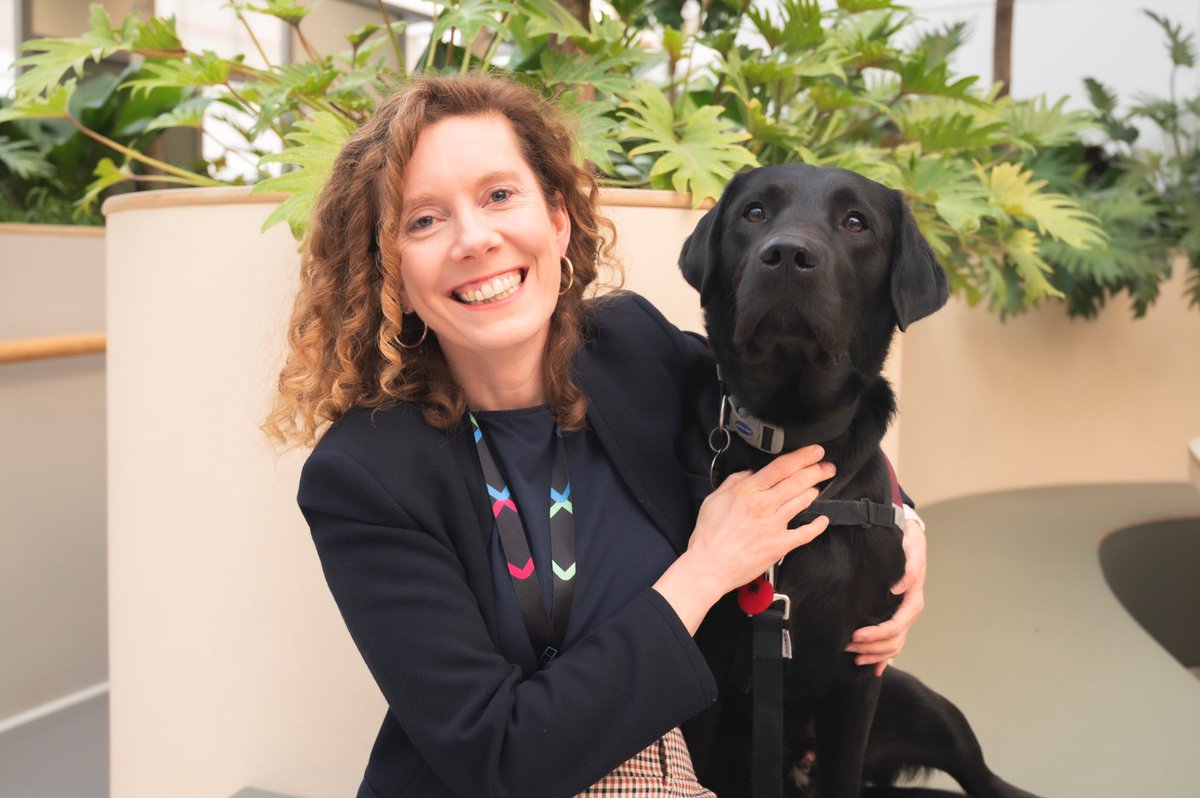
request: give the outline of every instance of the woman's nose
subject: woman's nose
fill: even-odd
[[[455,239],[452,257],[458,259],[482,256],[500,244],[500,237],[493,220],[482,210],[473,210],[458,213]]]

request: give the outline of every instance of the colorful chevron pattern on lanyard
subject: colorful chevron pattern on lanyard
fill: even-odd
[[[548,665],[561,650],[571,606],[576,571],[573,508],[562,431],[555,425],[556,447],[551,476],[549,512],[553,579],[552,612],[548,615],[535,570],[535,565],[520,513],[488,446],[477,419],[470,413],[474,437],[501,544],[520,610],[540,667]]]

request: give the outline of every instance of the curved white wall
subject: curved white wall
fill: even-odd
[[[0,365],[0,609],[0,729],[15,717],[73,694],[102,688],[107,676],[105,541],[105,355],[91,355]],[[104,328],[104,237],[101,229],[39,225],[0,225],[0,341],[97,331]]]

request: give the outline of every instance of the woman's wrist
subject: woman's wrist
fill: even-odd
[[[726,591],[706,564],[699,562],[693,552],[689,551],[679,557],[652,586],[672,607],[690,634],[694,634],[707,613]]]

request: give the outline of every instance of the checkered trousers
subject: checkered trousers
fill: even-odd
[[[696,778],[688,749],[680,729],[676,728],[618,767],[603,779],[592,786],[578,796],[646,798],[716,798],[715,794],[701,785]]]

